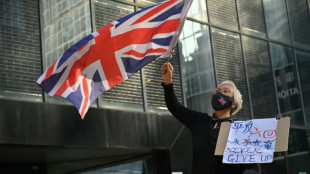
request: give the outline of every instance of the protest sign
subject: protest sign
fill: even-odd
[[[290,124],[290,117],[282,117],[278,119],[277,130],[276,143],[275,152],[283,152],[288,150],[288,143]],[[214,155],[223,155],[224,151],[226,147],[227,142],[229,133],[231,126],[232,123],[228,122],[222,122],[218,138]]]
[[[244,163],[269,163],[273,161],[273,154],[275,150],[276,139],[277,131],[277,124],[278,120],[275,118],[267,119],[255,119],[247,121],[236,121],[231,125],[227,142],[223,157],[223,163],[229,163],[233,164]]]

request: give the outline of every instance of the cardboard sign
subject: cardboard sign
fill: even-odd
[[[275,118],[269,118],[267,119],[255,119],[247,121],[236,121],[232,123],[223,157],[223,163],[235,164],[246,163],[269,163],[273,161],[273,156],[275,148],[276,140],[276,132],[278,120]]]
[[[288,149],[288,142],[290,123],[290,117],[283,117],[279,119],[278,118],[277,130],[277,134],[275,148],[275,152],[280,152],[287,151]],[[227,142],[229,134],[229,132],[231,127],[231,123],[229,122],[223,122],[222,121],[220,130],[216,147],[215,151],[215,155],[223,155]]]

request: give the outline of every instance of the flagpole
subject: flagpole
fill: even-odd
[[[171,55],[174,54],[174,49],[172,49],[172,51],[170,53],[169,57],[167,57],[167,63],[169,63],[169,60],[172,59],[173,56]]]
[[[169,61],[172,57],[172,55],[171,53],[169,57],[167,57],[167,63],[169,63]]]

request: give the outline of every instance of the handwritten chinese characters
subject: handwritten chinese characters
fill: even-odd
[[[223,158],[223,163],[229,163],[233,164],[244,163],[269,163],[273,161],[273,154],[275,149],[276,137],[277,121],[274,117],[270,119],[255,119],[247,121],[235,121],[231,126],[230,131]]]

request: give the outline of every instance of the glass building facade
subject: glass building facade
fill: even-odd
[[[276,153],[274,163],[259,165],[248,173],[268,174],[273,173],[277,174],[310,172],[310,60],[310,0],[300,0],[193,0],[193,2],[173,57],[170,61],[174,67],[174,88],[178,98],[183,104],[192,109],[212,114],[213,111],[210,104],[211,92],[221,81],[232,80],[242,93],[244,102],[242,110],[237,114],[238,119],[243,120],[274,117],[278,116],[291,118],[288,152]],[[60,97],[49,97],[35,83],[38,77],[72,45],[90,33],[117,19],[162,0],[0,0],[0,62],[2,69],[0,73],[0,99],[42,103],[47,104],[71,106],[69,102]],[[93,110],[118,110],[126,112],[132,112],[144,113],[148,116],[154,113],[169,114],[166,108],[161,87],[161,67],[167,60],[159,59],[149,64],[129,79],[100,96],[92,106]],[[132,159],[128,162],[118,162],[127,164],[116,165],[112,163],[103,167],[99,163],[95,169],[86,169],[76,173],[94,174],[105,173],[132,173],[151,174],[156,171],[151,164],[151,160],[147,157]],[[155,121],[157,126],[161,127],[160,122]],[[152,137],[152,141],[156,142],[157,138]]]

